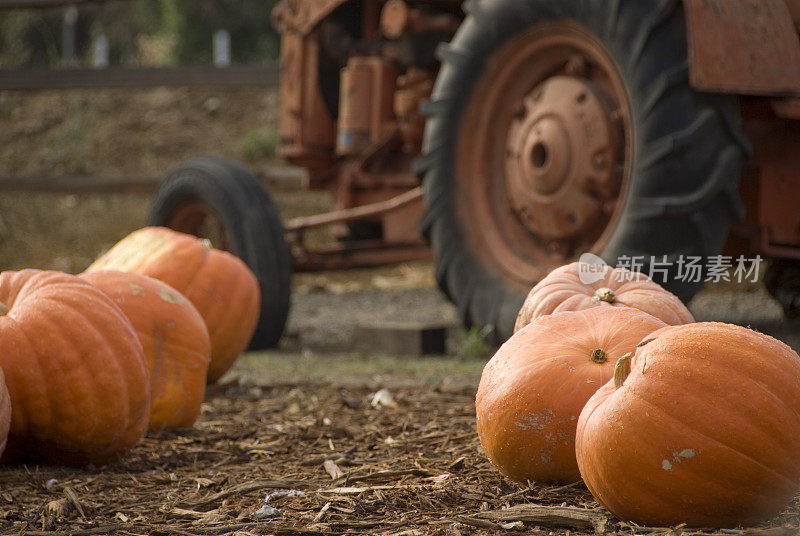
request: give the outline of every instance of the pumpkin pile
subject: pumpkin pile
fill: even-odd
[[[678,325],[694,322],[693,316],[681,301],[674,295],[650,279],[647,275],[622,268],[606,267],[601,277],[596,282],[588,283],[582,281],[579,270],[579,263],[575,262],[561,267],[554,270],[533,287],[520,310],[514,329],[515,333],[538,317],[565,311],[577,311],[599,306],[631,307],[646,312],[670,325]]]
[[[575,264],[557,269],[533,288],[520,312],[515,333],[484,367],[476,397],[477,428],[481,445],[492,464],[508,478],[522,482],[541,481],[572,483],[581,477],[598,502],[620,518],[637,523],[663,526],[726,527],[754,524],[778,514],[800,489],[800,358],[790,347],[773,338],[740,326],[710,322],[696,323],[678,299],[643,275],[609,268],[600,281],[587,285],[580,282]]]
[[[202,318],[187,298],[165,283],[142,275],[116,271],[97,271],[81,275],[84,279],[105,293],[125,314],[133,327],[143,348],[150,372],[151,402],[149,429],[156,430],[164,428],[191,426],[199,415],[204,395],[211,350],[208,331]]]
[[[57,272],[23,270],[0,273],[0,301],[8,311],[0,319],[0,367],[4,372],[11,403],[11,424],[4,460],[14,460],[24,455],[37,454],[52,463],[74,465],[107,463],[131,448],[142,436],[147,428],[150,405],[149,375],[142,346],[124,313],[98,289],[78,277]]]
[[[575,453],[575,434],[578,417],[584,405],[599,387],[612,377],[616,361],[634,349],[643,337],[667,325],[658,319],[634,308],[596,308],[540,317],[522,329],[503,346],[486,366],[476,397],[477,427],[482,445],[493,464],[505,475],[516,481],[548,481],[573,482],[580,478]]]
[[[67,465],[108,464],[131,449],[148,430],[192,426],[199,415],[207,383],[221,378],[248,344],[258,319],[260,292],[254,275],[242,261],[227,253],[215,250],[199,239],[163,228],[144,228],[121,241],[80,276],[32,269],[0,272],[0,453],[3,463],[40,458],[50,463]]]
[[[261,297],[258,282],[254,274],[242,260],[227,252],[212,248],[207,241],[163,227],[147,227],[131,233],[88,267],[86,273],[102,270],[113,270],[140,274],[165,282],[182,294],[193,304],[206,323],[211,343],[211,359],[207,375],[209,384],[215,382],[230,369],[239,355],[247,348],[258,322]]]
[[[596,498],[616,515],[635,522],[664,525],[680,520],[694,526],[730,526],[756,523],[780,513],[800,488],[800,360],[795,352],[776,339],[739,326],[717,323],[699,323],[665,328],[650,335],[629,359],[622,360],[616,378],[602,387],[588,402],[579,419],[576,443],[578,463],[585,482]]]

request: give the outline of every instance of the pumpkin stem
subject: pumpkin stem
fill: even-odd
[[[592,351],[591,356],[591,360],[596,363],[601,364],[607,361],[607,355],[605,351],[599,348]]]
[[[619,359],[615,365],[614,374],[614,383],[615,389],[620,388],[624,383],[630,373],[631,367],[631,361],[632,353],[628,353]]]
[[[616,297],[614,291],[605,287],[603,287],[596,290],[592,298],[596,301],[601,301],[606,302],[610,304],[614,304]]]
[[[0,317],[5,316],[10,310],[4,303],[0,302]]]

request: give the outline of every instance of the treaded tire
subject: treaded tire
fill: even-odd
[[[261,310],[259,322],[250,345],[250,349],[263,349],[275,346],[282,335],[288,315],[290,303],[291,262],[280,219],[270,196],[253,174],[238,163],[216,156],[202,156],[183,163],[171,172],[159,188],[152,201],[148,224],[156,226],[169,226],[178,209],[187,203],[200,203],[214,213],[224,230],[230,251],[244,261],[256,275],[261,289]]]
[[[800,318],[800,261],[792,259],[773,259],[770,263],[764,276],[764,284],[769,293],[780,303],[783,308],[785,316],[790,319]]]
[[[515,318],[526,293],[497,275],[498,270],[488,266],[471,249],[458,215],[459,201],[454,172],[460,120],[488,58],[511,37],[538,23],[567,20],[581,25],[598,38],[616,64],[627,91],[631,110],[633,149],[630,184],[621,217],[601,256],[613,265],[620,256],[681,255],[717,255],[723,247],[731,221],[744,216],[737,190],[742,163],[751,146],[741,130],[737,98],[697,93],[689,87],[684,12],[679,0],[489,0],[465,2],[467,17],[451,43],[441,45],[438,54],[442,64],[431,99],[422,107],[428,117],[422,155],[414,165],[424,184],[426,208],[420,227],[430,242],[436,258],[436,277],[440,287],[456,303],[465,326],[494,326],[497,343],[512,335]],[[684,300],[690,299],[703,285],[679,281],[672,276],[665,286]]]

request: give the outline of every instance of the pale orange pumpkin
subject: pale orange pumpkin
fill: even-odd
[[[753,524],[778,514],[800,489],[800,358],[789,347],[772,337],[738,326],[719,323],[699,323],[665,328],[648,336],[632,357],[619,362],[615,380],[603,386],[588,402],[580,416],[576,436],[576,452],[581,475],[595,498],[622,520],[670,527],[682,523],[699,527],[728,527]]]
[[[514,331],[517,331],[538,317],[563,311],[576,311],[598,306],[634,307],[662,320],[669,325],[678,325],[694,322],[694,318],[682,302],[674,295],[650,279],[647,275],[622,268],[613,268],[605,266],[595,282],[582,282],[579,270],[580,263],[576,262],[555,269],[537,284],[533,288],[528,295],[518,315]]]
[[[193,236],[161,227],[147,227],[131,233],[98,259],[87,269],[86,273],[102,270],[115,270],[136,273],[160,280],[171,286],[190,300],[205,321],[211,343],[211,358],[207,375],[208,383],[214,382],[230,369],[240,354],[247,348],[258,321],[260,309],[260,289],[256,277],[245,263],[230,253],[212,248],[208,243]]]
[[[146,431],[149,414],[149,382],[147,365],[141,344],[124,313],[98,289],[78,277],[58,272],[25,270],[0,272],[0,307],[5,313],[0,316],[0,361],[12,403],[12,415],[6,459],[12,459],[23,454],[39,454],[52,463],[79,465],[88,463],[103,464],[114,460],[134,446]]]
[[[584,404],[598,388],[611,378],[616,360],[634,349],[644,336],[665,326],[662,321],[636,309],[607,307],[560,313],[539,318],[513,335],[498,351],[484,368],[476,397],[477,428],[481,445],[492,464],[508,478],[518,481],[553,481],[565,483],[577,481],[580,477],[576,460],[574,439],[578,416]]]
[[[83,278],[101,290],[116,303],[129,319],[142,345],[149,364],[151,392],[151,406],[149,428],[155,430],[166,428],[192,426],[200,413],[205,391],[206,377],[210,356],[210,341],[204,321],[191,303],[175,289],[161,281],[142,275],[117,271],[98,271],[84,274]]]

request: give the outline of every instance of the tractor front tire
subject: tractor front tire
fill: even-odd
[[[274,204],[267,192],[252,173],[236,162],[213,156],[202,156],[181,164],[163,181],[152,202],[148,225],[163,226],[179,231],[209,239],[215,247],[229,251],[243,260],[255,274],[261,290],[261,304],[260,319],[250,345],[250,349],[264,349],[277,345],[285,327],[290,305],[291,264],[281,222]]]

